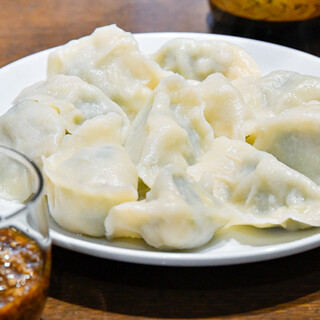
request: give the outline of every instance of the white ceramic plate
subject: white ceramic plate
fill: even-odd
[[[72,250],[87,254],[105,258],[129,262],[157,265],[186,266],[202,266],[235,264],[259,261],[282,257],[315,248],[320,245],[320,235],[319,228],[296,232],[288,232],[281,229],[258,229],[250,227],[235,228],[227,234],[218,232],[210,243],[199,249],[190,251],[168,252],[162,252],[148,246],[141,240],[130,241],[124,240],[110,242],[103,238],[99,239],[87,237],[66,232],[51,220],[50,229],[54,244]],[[143,52],[150,53],[154,51],[164,43],[173,38],[182,37],[194,38],[199,40],[214,39],[226,40],[241,46],[250,53],[260,66],[264,74],[278,69],[290,70],[320,77],[320,58],[295,50],[273,44],[242,38],[219,35],[191,33],[149,33],[145,34],[137,34],[136,37]],[[36,82],[45,79],[47,58],[49,52],[54,49],[49,49],[24,58],[0,69],[0,113],[5,112],[10,106],[11,102],[23,88]]]

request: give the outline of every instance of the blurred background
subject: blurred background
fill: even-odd
[[[54,0],[14,0],[1,0],[0,21],[0,41],[2,45],[0,53],[0,67],[22,57],[41,50],[63,44],[68,41],[89,34],[97,27],[115,23],[121,28],[132,33],[173,31],[180,32],[200,32],[226,34],[240,36],[272,42],[296,48],[320,56],[320,18],[303,21],[289,22],[270,22],[249,20],[237,17],[215,8],[212,13],[209,0],[71,0],[58,1]]]

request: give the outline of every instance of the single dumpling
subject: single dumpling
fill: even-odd
[[[320,205],[320,188],[310,179],[285,165],[270,154],[257,150],[245,142],[238,140],[232,140],[222,137],[215,140],[211,150],[201,158],[197,164],[188,168],[188,173],[223,203],[231,208],[228,225],[245,224],[260,227],[282,226],[288,229],[295,229],[313,226],[320,226],[320,215],[318,209]]]
[[[129,126],[129,120],[123,110],[114,102],[109,98],[98,88],[80,79],[79,77],[59,74],[49,77],[47,80],[38,82],[33,85],[26,88],[16,97],[15,102],[28,99],[45,103],[50,102],[52,106],[58,109],[60,114],[70,122],[76,124],[68,131],[71,132],[80,124],[84,121],[103,114],[107,114],[111,112],[117,113],[122,116],[124,125],[124,130],[128,130]],[[67,108],[68,104],[72,107]]]
[[[258,149],[266,151],[274,155],[276,158],[290,167],[302,173],[320,185],[320,103],[310,105],[291,109],[277,116],[262,122],[258,128],[251,134],[254,138],[253,146]]]
[[[267,75],[262,77],[246,77],[234,80],[232,83],[241,93],[247,105],[251,107],[253,112],[257,115],[257,118],[268,118],[277,115],[286,110],[314,101],[320,101],[320,79],[317,77],[299,74],[295,72],[278,70],[279,71],[274,71]]]
[[[204,117],[204,111],[205,105],[196,87],[187,82],[184,78],[178,75],[172,75],[163,79],[155,90],[154,97],[150,105],[140,111],[133,123],[127,139],[125,145],[131,158],[138,169],[139,176],[148,187],[152,186],[156,176],[161,168],[168,164],[175,164],[182,168],[186,168],[189,165],[193,164],[199,156],[208,150],[213,139],[213,129]]]
[[[187,79],[202,81],[211,74],[218,72],[224,74],[230,80],[249,75],[260,75],[260,70],[253,58],[243,49],[238,46],[228,42],[208,40],[209,41],[199,41],[191,39],[185,39],[180,38],[169,41],[165,44],[156,52],[150,56],[155,61],[165,70],[172,71],[181,75]]]
[[[65,136],[58,151],[47,159],[43,157],[44,169],[46,180],[46,190],[50,213],[56,222],[65,229],[73,232],[86,234],[92,236],[104,236],[103,222],[111,207],[122,202],[137,200],[137,189],[138,177],[136,169],[122,145],[125,138],[122,131],[122,118],[119,114],[111,112],[106,115],[101,115],[87,120],[76,129],[74,133]]]
[[[58,73],[77,76],[89,83],[94,85],[101,89],[108,97],[121,106],[130,118],[134,118],[136,114],[149,100],[153,90],[158,84],[161,79],[169,73],[160,68],[157,64],[145,57],[139,50],[137,42],[131,34],[122,30],[114,25],[97,28],[91,35],[70,42],[51,53],[48,60],[48,76]]]
[[[138,179],[136,169],[129,158],[124,148],[117,144],[106,144],[104,145],[98,145],[82,148],[66,159],[57,158],[53,156],[44,161],[44,169],[47,179],[47,189],[48,201],[50,213],[54,219],[60,226],[69,231],[97,237],[105,235],[104,221],[109,211],[113,206],[123,202],[132,201],[137,199],[137,181]]]
[[[205,107],[204,114],[206,119],[214,129],[215,137],[224,136],[233,139],[239,139],[244,140],[247,135],[252,129],[256,122],[255,115],[245,102],[241,94],[232,84],[227,78],[220,73],[215,73],[210,75],[198,85],[201,97],[204,101],[206,105]]]
[[[31,158],[36,164],[42,167],[42,163],[41,158],[43,155],[47,157],[56,152],[58,149],[66,132],[67,124],[65,120],[54,107],[36,101],[22,100],[13,106],[4,114],[0,118],[0,144],[10,147],[17,150]]]
[[[216,230],[223,226],[225,222],[224,209],[218,204],[214,202],[212,197],[208,194],[192,179],[188,176],[184,170],[173,165],[169,165],[161,169],[150,192],[148,192],[145,200],[125,203],[113,207],[105,221],[106,235],[108,239],[112,239],[121,237],[142,238],[151,246],[161,249],[188,249],[198,247],[207,243],[213,236]]]

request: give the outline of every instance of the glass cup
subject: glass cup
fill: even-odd
[[[12,320],[21,319],[39,319],[44,306],[48,291],[51,261],[51,242],[48,229],[48,209],[43,193],[44,181],[39,168],[31,161],[20,153],[6,147],[0,146],[0,320],[8,319]]]

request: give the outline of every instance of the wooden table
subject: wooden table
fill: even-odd
[[[43,320],[64,319],[131,319],[164,318],[257,319],[320,319],[320,249],[315,249],[298,255],[271,261],[233,266],[196,268],[160,267],[131,264],[96,258],[54,247],[53,252],[53,265],[50,294],[43,315]],[[0,14],[0,67],[29,54],[64,43],[69,40],[91,33],[96,27],[113,23],[130,32],[181,31],[225,33],[270,41],[294,47],[320,56],[319,19],[303,23],[296,23],[288,26],[280,25],[257,24],[225,15],[217,15],[214,23],[206,0],[42,0],[2,0]]]

